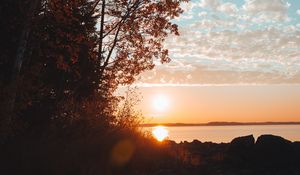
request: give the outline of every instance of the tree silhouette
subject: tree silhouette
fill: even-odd
[[[131,141],[138,137],[136,132],[139,116],[132,110],[136,100],[135,96],[128,95],[124,97],[120,97],[113,94],[119,85],[128,85],[134,82],[136,76],[142,72],[153,68],[155,59],[164,63],[169,61],[168,51],[163,47],[163,43],[168,34],[178,34],[177,27],[171,20],[182,12],[179,6],[183,0],[30,0],[2,0],[0,4],[1,42],[0,53],[0,141],[0,163],[4,168],[0,173],[8,174],[101,174],[110,168],[110,150],[118,141],[125,137]]]
[[[72,112],[64,110],[59,114],[60,108],[70,103],[66,102],[72,99],[77,109],[83,109],[83,102],[88,99],[94,101],[97,105],[95,112],[101,115],[112,115],[119,99],[112,94],[119,85],[131,84],[137,75],[154,67],[154,60],[158,59],[163,63],[170,61],[167,50],[163,47],[163,40],[171,33],[178,35],[177,26],[170,21],[183,11],[179,6],[183,0],[165,0],[161,1],[145,0],[97,0],[93,1],[83,0],[46,0],[24,1],[13,0],[15,1],[2,1],[2,15],[3,21],[15,20],[5,25],[1,32],[10,42],[11,51],[7,53],[6,48],[2,48],[1,57],[1,67],[5,68],[2,73],[6,76],[1,77],[1,87],[2,97],[9,100],[2,100],[7,103],[2,106],[2,121],[9,121],[4,125],[9,127],[12,114],[29,116],[29,121],[34,116],[39,116],[38,111],[47,111],[47,121],[56,116],[62,114],[69,116]],[[11,10],[28,7],[15,19]]]

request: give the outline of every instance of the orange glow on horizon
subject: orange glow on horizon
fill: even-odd
[[[275,86],[268,85],[270,86],[237,86],[185,87],[163,87],[141,88],[140,90],[143,95],[143,99],[141,103],[138,107],[142,112],[145,117],[145,123],[205,123],[214,121],[233,122],[264,122],[268,121],[277,122],[281,122],[300,121],[300,110],[299,106],[300,100],[300,86]],[[161,95],[164,97],[159,97]]]

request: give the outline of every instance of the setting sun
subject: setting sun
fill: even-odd
[[[170,102],[167,96],[163,95],[158,95],[154,97],[153,102],[153,106],[156,112],[162,112],[166,110],[167,110],[168,106],[169,108]]]
[[[161,126],[156,126],[158,127],[154,127],[152,130],[152,133],[155,138],[159,141],[163,141],[165,138],[169,136],[169,132],[168,131],[165,127]]]

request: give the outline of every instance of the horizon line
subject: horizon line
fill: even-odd
[[[279,122],[273,122],[269,121],[263,122],[230,122],[214,121],[216,122],[198,123],[184,123],[180,122],[172,123],[146,123],[140,124],[138,125],[144,127],[159,126],[230,126],[247,125],[300,125],[300,121]]]

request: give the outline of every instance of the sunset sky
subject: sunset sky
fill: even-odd
[[[163,65],[159,64],[151,71],[145,72],[136,83],[142,95],[142,100],[139,108],[146,118],[144,122],[172,122],[197,123],[215,121],[239,121],[243,122],[264,121],[300,121],[300,0],[194,0],[189,3],[185,3],[181,5],[185,11],[182,16],[173,21],[178,24],[181,37],[170,36],[165,44],[169,51],[172,62]],[[156,105],[163,105],[159,110]]]

